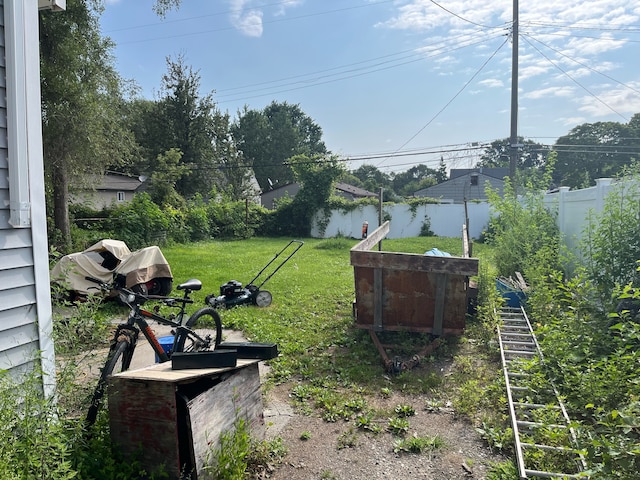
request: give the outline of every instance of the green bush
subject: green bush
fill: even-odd
[[[632,178],[613,189],[606,198],[603,210],[599,213],[591,213],[588,224],[582,236],[582,248],[589,277],[594,281],[604,300],[610,300],[612,292],[616,286],[624,285],[636,279],[636,263],[640,258],[640,189]]]
[[[109,217],[109,230],[117,234],[116,238],[125,242],[132,251],[150,245],[162,242],[166,237],[166,233],[172,219],[153,202],[147,193],[142,193],[134,196],[133,200],[112,210]]]
[[[541,193],[528,192],[521,196],[517,196],[511,184],[507,181],[502,198],[495,190],[487,190],[493,212],[489,222],[489,229],[486,233],[486,241],[495,247],[495,263],[500,276],[513,276],[517,271],[526,274],[533,270],[538,271],[553,270],[557,268],[559,264],[560,233],[556,223],[555,215],[548,211],[543,202]],[[537,275],[526,275],[534,277]]]

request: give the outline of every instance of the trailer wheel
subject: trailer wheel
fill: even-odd
[[[255,295],[253,300],[255,305],[259,307],[265,307],[269,306],[272,302],[272,296],[270,292],[265,290],[259,290]]]

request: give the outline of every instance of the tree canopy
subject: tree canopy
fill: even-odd
[[[558,154],[557,163],[553,177],[556,184],[577,188],[583,188],[595,184],[595,179],[618,176],[624,172],[625,168],[637,161],[640,155],[640,114],[635,114],[628,123],[608,122],[585,123],[574,128],[566,135],[559,138],[554,145],[554,149]]]
[[[135,144],[129,130],[123,127],[123,96],[124,86],[114,67],[110,52],[113,46],[109,40],[101,37],[98,23],[99,1],[68,0],[65,14],[60,14],[44,11],[39,14],[43,140],[43,151],[49,201],[48,205],[57,233],[53,237],[58,245],[65,249],[70,243],[70,227],[68,207],[72,177],[77,185],[90,174],[101,174],[107,166],[128,161],[135,150]]]
[[[274,101],[262,110],[251,110],[245,106],[244,110],[238,112],[238,117],[232,126],[231,130],[239,149],[246,160],[252,164],[256,179],[262,191],[266,191],[275,185],[283,185],[294,181],[293,171],[286,161],[296,155],[323,155],[328,152],[322,138],[322,128],[303,112],[299,105],[293,105],[286,102],[279,103]]]

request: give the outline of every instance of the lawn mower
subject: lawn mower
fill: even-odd
[[[262,270],[244,287],[237,280],[232,280],[224,284],[220,288],[220,295],[216,297],[213,293],[205,298],[205,303],[215,308],[230,308],[242,305],[251,304],[261,307],[268,307],[272,302],[272,296],[270,292],[260,288],[301,248],[304,242],[299,240],[291,240],[285,247],[276,254],[270,262],[266,264]],[[256,285],[257,280],[284,252],[286,256],[260,284]]]

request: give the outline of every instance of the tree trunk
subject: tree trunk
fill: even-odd
[[[54,206],[54,223],[56,230],[60,233],[59,246],[62,252],[68,253],[71,248],[71,238],[68,202],[69,204],[69,179],[64,165],[60,165],[53,169],[52,175]]]

